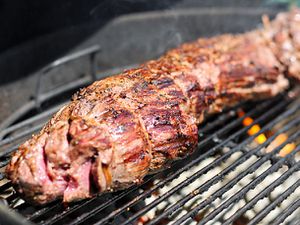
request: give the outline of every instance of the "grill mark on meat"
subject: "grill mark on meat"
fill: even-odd
[[[201,54],[206,54],[200,61],[195,53],[195,48],[196,50],[198,46],[198,42],[193,42],[195,43],[181,45],[181,47],[170,51],[156,63],[150,62],[149,64],[150,68],[157,70],[166,70],[169,75],[174,81],[175,83],[183,93],[188,100],[187,104],[189,109],[186,113],[192,114],[196,118],[198,123],[202,121],[204,112],[208,107],[208,103],[213,103],[215,96],[212,91],[214,91],[214,83],[216,82],[219,70],[215,71],[216,70],[214,66],[212,68],[211,63],[206,62],[202,64],[204,58],[209,59],[209,54],[204,53],[206,52],[201,50]],[[205,70],[210,72],[203,73]],[[204,69],[200,67],[206,67]]]
[[[141,110],[150,103],[147,97],[149,96],[153,98],[156,94],[156,92],[155,92],[149,88],[148,82],[147,81],[147,85],[143,85],[141,89],[139,85],[137,84],[141,83],[145,83],[145,80],[136,75],[140,71],[127,71],[126,75],[128,80],[129,78],[132,84],[125,88],[124,92],[129,93],[130,93],[128,89],[133,89],[134,91],[130,94],[128,94],[125,100],[126,101],[120,101],[116,96],[116,101],[124,107],[128,106],[127,107],[127,108],[134,116],[138,121],[138,125],[139,125],[145,141],[146,141],[147,149],[147,153],[150,160],[151,161],[153,160],[154,156],[153,157],[153,152],[152,143],[149,136],[149,133],[146,128],[139,112],[139,110]],[[132,155],[126,158],[126,162],[130,162],[139,158],[145,158],[140,156],[141,153],[137,153]],[[136,98],[136,94],[143,96],[144,103],[141,106],[141,104]],[[156,101],[157,105],[162,102]]]
[[[179,103],[183,102],[184,98],[182,94],[180,99],[174,99],[174,96],[168,94],[170,90],[175,90],[179,93],[178,87],[172,82],[172,79],[163,75],[156,75],[155,80],[162,80],[167,81],[168,85],[157,87],[157,83],[163,83],[160,81],[156,83],[148,82],[147,88],[143,88],[143,91],[140,91],[137,96],[134,95],[127,99],[131,102],[132,108],[140,119],[141,124],[144,129],[145,135],[148,139],[152,147],[152,163],[156,158],[156,152],[155,145],[160,142],[152,139],[156,132],[155,130],[162,133],[163,130],[166,129],[164,133],[169,134],[175,136],[182,131],[179,126],[180,123],[186,123],[186,118],[182,115],[183,111],[178,107]],[[151,74],[147,67],[140,71],[142,71],[141,77],[134,76],[130,76],[130,78],[135,77],[137,83],[144,83],[139,79],[147,79],[147,75],[151,75]],[[163,165],[169,160],[170,156],[166,153],[163,155],[166,157],[160,157],[160,164]],[[146,104],[142,107],[137,107],[137,100],[142,94],[143,99]],[[170,142],[170,138],[165,137],[159,141],[165,143]],[[154,115],[158,115],[161,109],[163,117],[159,121],[159,118]],[[151,118],[148,120],[149,124],[148,125],[146,117]],[[153,169],[158,169],[151,166],[149,167]],[[196,136],[194,131],[192,136]],[[173,124],[169,121],[173,120]],[[152,98],[157,95],[157,98]]]
[[[106,171],[103,166],[104,173],[106,172],[106,179],[110,176],[107,176],[109,170],[110,170],[112,182],[108,181],[111,185],[110,190],[118,187],[119,183],[123,183],[128,185],[132,185],[135,181],[142,174],[146,174],[148,170],[148,164],[151,158],[149,155],[147,148],[147,143],[145,143],[144,137],[140,130],[139,124],[136,120],[133,114],[121,107],[122,106],[115,104],[108,106],[113,108],[107,113],[103,119],[103,123],[106,123],[110,129],[108,131],[114,144],[114,148],[112,161],[109,168],[108,166]],[[133,155],[138,154],[142,154],[142,152],[147,156],[142,158],[138,158],[134,161],[128,161],[127,159]],[[137,167],[140,171],[135,171]]]
[[[140,117],[141,113],[140,113],[142,109],[149,106],[160,107],[164,107],[168,106],[178,105],[178,100],[173,102],[171,101],[166,101],[166,96],[162,93],[158,94],[159,90],[153,86],[149,80],[145,82],[149,73],[150,72],[144,69],[137,71],[127,71],[126,76],[131,80],[127,81],[132,85],[128,85],[128,89],[124,88],[123,92],[130,93],[130,95],[126,94],[126,98],[120,98],[116,97],[116,101],[119,101],[123,105],[129,106],[130,111],[137,115],[143,129],[144,134],[148,141],[152,144],[149,134],[148,130],[143,126],[144,122],[142,118]],[[139,96],[143,96],[143,102],[144,102],[142,106],[140,106],[140,102],[137,101]],[[134,92],[130,92],[130,88],[134,88]],[[166,87],[170,88],[170,85],[168,85],[161,89],[165,89]],[[142,72],[142,76],[138,76],[137,74]],[[135,90],[139,89],[139,93],[135,94],[138,91]],[[162,164],[166,160],[161,160]],[[152,159],[157,157],[152,156]],[[137,83],[142,85],[136,85]],[[177,91],[179,89],[174,89]],[[173,100],[175,98],[172,96]],[[167,83],[171,83],[170,81]],[[154,155],[153,151],[152,152]]]
[[[167,77],[160,77],[159,79],[151,81],[151,84],[155,85],[158,89],[162,89],[170,86],[174,84],[173,80],[171,78]]]

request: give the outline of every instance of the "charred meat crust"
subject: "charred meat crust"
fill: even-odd
[[[138,68],[125,71],[121,74],[98,81],[76,93],[70,103],[57,112],[39,133],[20,146],[7,167],[7,174],[17,190],[25,199],[34,204],[43,204],[61,198],[65,203],[90,197],[97,193],[122,189],[142,181],[143,177],[165,167],[174,160],[182,158],[193,152],[197,142],[197,124],[202,122],[205,114],[217,112],[242,100],[272,97],[287,88],[289,83],[283,74],[287,74],[297,79],[300,71],[298,55],[300,25],[298,9],[287,13],[278,15],[273,22],[264,19],[265,28],[240,35],[223,35],[207,39],[200,39],[194,42],[185,44],[168,52],[159,59],[147,62]]]

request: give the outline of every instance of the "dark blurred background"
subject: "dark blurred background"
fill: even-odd
[[[18,78],[21,73],[23,77],[64,54],[90,36],[113,18],[125,14],[145,11],[183,8],[206,7],[249,7],[253,8],[272,5],[272,7],[279,7],[294,0],[269,0],[263,1],[251,0],[165,0],[0,0],[0,25],[1,29],[0,36],[0,84],[12,81]]]
[[[119,15],[129,13],[159,9],[169,8],[182,6],[189,7],[195,5],[199,6],[199,1],[204,7],[211,6],[242,6],[246,7],[250,6],[255,7],[260,5],[274,2],[283,3],[289,0],[266,1],[248,0],[239,1],[217,0],[201,0],[203,1],[193,0],[186,1],[178,0],[41,0],[0,0],[0,26],[2,30],[0,37],[0,52],[1,52],[30,40],[65,29],[74,29],[89,23],[100,26],[112,18]]]
[[[151,1],[141,0],[137,1],[119,0],[90,0],[86,1],[82,0],[22,0],[18,1],[14,0],[0,0],[0,25],[2,28],[0,39],[0,53],[10,48],[36,38],[66,29],[71,30],[91,23],[100,26],[115,16],[127,13],[144,10],[148,10],[170,6],[178,0],[156,1]]]

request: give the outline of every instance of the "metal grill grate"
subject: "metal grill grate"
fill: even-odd
[[[3,205],[0,204],[0,219],[14,224],[26,221],[38,224],[104,224],[108,223],[117,224],[165,224],[171,222],[175,224],[244,224],[270,223],[279,224],[284,221],[288,224],[300,224],[300,219],[297,214],[300,208],[300,163],[299,159],[300,141],[300,105],[299,90],[295,89],[269,100],[253,103],[247,102],[209,118],[199,129],[199,142],[197,151],[191,156],[183,160],[176,162],[169,168],[164,171],[151,176],[147,176],[142,184],[117,193],[109,193],[90,199],[65,206],[58,201],[43,207],[34,207],[23,202],[13,190],[9,181],[5,179],[3,171],[11,153],[16,150],[17,146],[32,133],[37,131],[51,115],[59,108],[61,104],[51,106],[22,121],[9,126],[1,131],[0,152],[0,194]],[[37,89],[37,96],[32,104],[32,108],[40,108],[42,103],[58,95],[65,95],[65,92],[86,84],[92,80],[91,78],[75,81],[71,84],[55,90],[40,97],[41,90]],[[287,139],[278,144],[272,151],[267,151],[268,147],[282,134],[287,135]],[[282,149],[293,143],[294,150],[285,155],[281,155]],[[254,124],[262,128],[252,136],[247,134]],[[99,48],[92,48],[82,54],[76,53],[78,57],[93,54]],[[259,144],[255,141],[262,135],[268,136],[263,143]],[[247,117],[254,120],[250,125],[244,126],[243,122]],[[241,108],[245,112],[244,116],[239,115]],[[69,61],[77,57],[68,57]],[[7,211],[11,207],[14,211]]]

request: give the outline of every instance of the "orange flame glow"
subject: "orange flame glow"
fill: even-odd
[[[261,129],[261,128],[258,124],[254,124],[247,132],[249,136],[252,136],[259,132]],[[264,135],[266,134],[259,134],[255,139],[255,141],[259,144],[260,144],[264,143],[267,139],[268,138]],[[254,120],[250,117],[245,117],[243,120],[243,124],[244,126],[248,126],[252,124]],[[239,109],[238,114],[241,117],[245,115],[244,111],[240,110]]]
[[[274,149],[282,144],[288,139],[288,135],[285,133],[281,133],[283,134],[279,134],[269,145],[266,150],[266,152],[270,152]],[[296,147],[295,143],[292,142],[287,144],[280,150],[279,154],[281,157],[285,157],[285,156],[293,151]]]
[[[142,216],[138,219],[137,225],[143,225],[147,223],[148,221],[149,223],[150,218],[146,215]]]
[[[274,150],[274,149],[282,144],[288,139],[288,135],[285,133],[281,133],[283,134],[278,135],[268,146],[266,149],[266,152],[270,152]],[[295,143],[292,142],[287,144],[280,150],[279,154],[281,157],[285,157],[285,156],[293,151],[296,147]],[[260,125],[258,124],[254,124],[254,125],[250,127],[250,128],[247,132],[249,136],[252,136],[258,133],[261,129]],[[263,133],[262,133],[255,138],[255,140],[258,144],[262,144],[263,143],[267,140],[267,136]],[[246,126],[247,126],[251,125],[254,121],[251,117],[245,117],[243,120],[243,125]],[[239,110],[238,112],[238,116],[241,117],[245,115],[244,111],[243,110]]]

